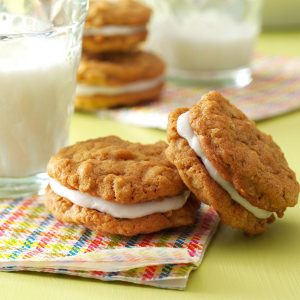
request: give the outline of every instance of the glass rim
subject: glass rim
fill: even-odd
[[[27,31],[15,33],[0,33],[0,41],[5,40],[10,37],[14,38],[23,37],[27,37],[25,36],[32,37],[48,34],[51,35],[51,33],[57,32],[62,32],[67,30],[71,28],[75,28],[79,27],[85,22],[87,15],[89,6],[89,2],[88,0],[84,0],[84,4],[83,4],[81,9],[82,11],[79,18],[77,20],[65,25],[54,25],[50,23],[51,26],[50,26],[44,30],[40,31]],[[0,11],[0,13],[12,14],[14,13]],[[27,16],[29,15],[23,14],[18,14],[16,15],[23,16]]]

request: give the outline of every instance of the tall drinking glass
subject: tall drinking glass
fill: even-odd
[[[70,116],[72,112],[76,80],[76,74],[80,56],[83,25],[87,10],[87,0],[0,0],[0,198],[23,196],[36,193],[41,193],[47,182],[46,167],[49,157],[67,143]]]

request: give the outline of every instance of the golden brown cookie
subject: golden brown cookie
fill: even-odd
[[[163,87],[165,66],[161,59],[152,53],[140,51],[133,52],[124,54],[120,53],[114,53],[98,55],[84,55],[79,67],[78,74],[77,97],[75,103],[75,107],[79,110],[94,110],[98,108],[125,105],[132,105],[147,100],[153,100],[158,98]]]
[[[146,145],[125,141],[115,136],[106,137],[89,140],[61,149],[58,153],[51,158],[48,164],[48,173],[50,177],[56,179],[63,185],[71,189],[79,190],[94,196],[98,196],[106,200],[121,203],[137,203],[149,201],[163,197],[178,195],[184,191],[185,187],[175,167],[169,162],[165,156],[166,142],[160,142],[150,145]]]
[[[113,50],[120,52],[125,52],[131,50],[136,47],[136,45],[142,41],[146,40],[147,35],[147,31],[143,31],[141,32],[137,32],[128,36],[109,36],[97,35],[87,36],[87,35],[83,37],[83,48],[91,53],[107,53]]]
[[[157,231],[167,228],[193,224],[199,204],[194,200],[193,196],[189,196],[175,166],[168,161],[165,155],[166,143],[160,142],[150,145],[144,145],[137,143],[131,143],[114,136],[109,136],[83,142],[64,148],[51,158],[48,165],[48,173],[50,177],[50,185],[47,189],[46,198],[46,207],[60,220],[77,224],[81,224],[89,228],[112,234],[132,235]],[[152,207],[156,207],[154,212]]]
[[[239,110],[217,92],[211,92],[201,98],[199,102],[190,109],[178,109],[169,115],[168,134],[169,146],[166,152],[167,156],[176,166],[184,182],[197,197],[202,201],[213,206],[220,215],[223,222],[234,227],[239,228],[250,234],[260,233],[266,231],[266,224],[274,221],[274,212],[281,218],[286,207],[293,206],[297,203],[299,191],[299,185],[296,180],[294,172],[289,168],[286,160],[281,150],[270,137],[256,128],[255,123],[251,121]],[[186,138],[182,137],[182,127],[177,127],[179,117],[188,111],[187,120],[191,130],[202,152],[203,158],[192,149]],[[214,173],[207,169],[207,160],[220,177],[231,185],[240,196],[250,204],[252,208],[243,206],[232,199],[232,195],[218,182],[212,178]],[[261,210],[270,214],[262,218]]]
[[[134,48],[140,43],[146,39],[147,35],[147,31],[146,27],[151,15],[151,9],[138,1],[128,0],[99,0],[97,1],[90,1],[90,5],[88,15],[86,20],[85,29],[83,40],[83,49],[92,53],[116,52],[132,50]]]
[[[134,51],[126,54],[118,53],[108,53],[100,55],[83,55],[79,66],[77,78],[79,83],[91,85],[118,86],[131,83],[140,80],[152,79],[162,75],[165,70],[165,65],[163,61],[153,53],[144,51]]]

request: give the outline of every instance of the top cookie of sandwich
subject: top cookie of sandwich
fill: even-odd
[[[90,1],[90,6],[88,15],[85,23],[86,28],[100,27],[106,25],[145,25],[149,21],[151,14],[151,9],[139,2],[132,0],[104,0],[100,1],[94,0],[96,1]]]
[[[103,199],[120,203],[137,203],[150,201],[168,196],[178,195],[184,191],[185,187],[176,169],[167,159],[164,152],[167,146],[165,142],[160,142],[150,145],[145,145],[124,141],[114,136],[109,136],[78,143],[72,146],[64,148],[51,158],[48,165],[48,172],[49,176],[68,188],[78,190]]]
[[[270,211],[278,211],[283,210],[288,206],[294,206],[297,201],[297,196],[299,192],[299,186],[296,180],[294,172],[290,169],[282,151],[272,139],[272,137],[260,131],[256,126],[254,122],[250,120],[238,109],[220,94],[216,92],[210,92],[204,97],[194,106],[190,110],[190,125],[198,137],[199,141],[207,159],[211,162],[220,175],[226,180],[230,182],[241,196],[247,199],[252,205],[256,205],[263,209]]]
[[[79,83],[82,83],[90,85],[116,86],[138,81],[156,78],[163,75],[165,70],[165,64],[159,57],[152,53],[143,51],[135,51],[128,53],[117,53],[95,54],[83,55],[79,66],[77,78]]]

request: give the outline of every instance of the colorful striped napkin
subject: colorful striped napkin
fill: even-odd
[[[253,80],[251,84],[243,88],[212,88],[186,87],[168,83],[160,100],[154,102],[133,107],[98,111],[99,117],[109,117],[119,121],[125,122],[144,127],[166,129],[168,116],[169,112],[179,107],[190,107],[201,98],[202,95],[212,89],[219,90],[223,95],[229,99],[244,112],[250,118],[254,120],[260,120],[268,118],[292,111],[296,109],[300,108],[300,57],[291,58],[282,56],[266,56],[258,55],[253,62]]]
[[[109,281],[116,280],[173,289],[184,289],[191,271],[199,266],[209,242],[217,227],[219,219],[215,211],[204,204],[198,212],[196,223],[190,227],[174,229],[153,234],[135,236],[131,238],[114,235],[108,236],[92,231],[80,226],[68,225],[56,220],[45,209],[42,199],[36,198],[22,198],[24,199],[6,200],[0,200],[0,271],[32,271],[65,274]]]

